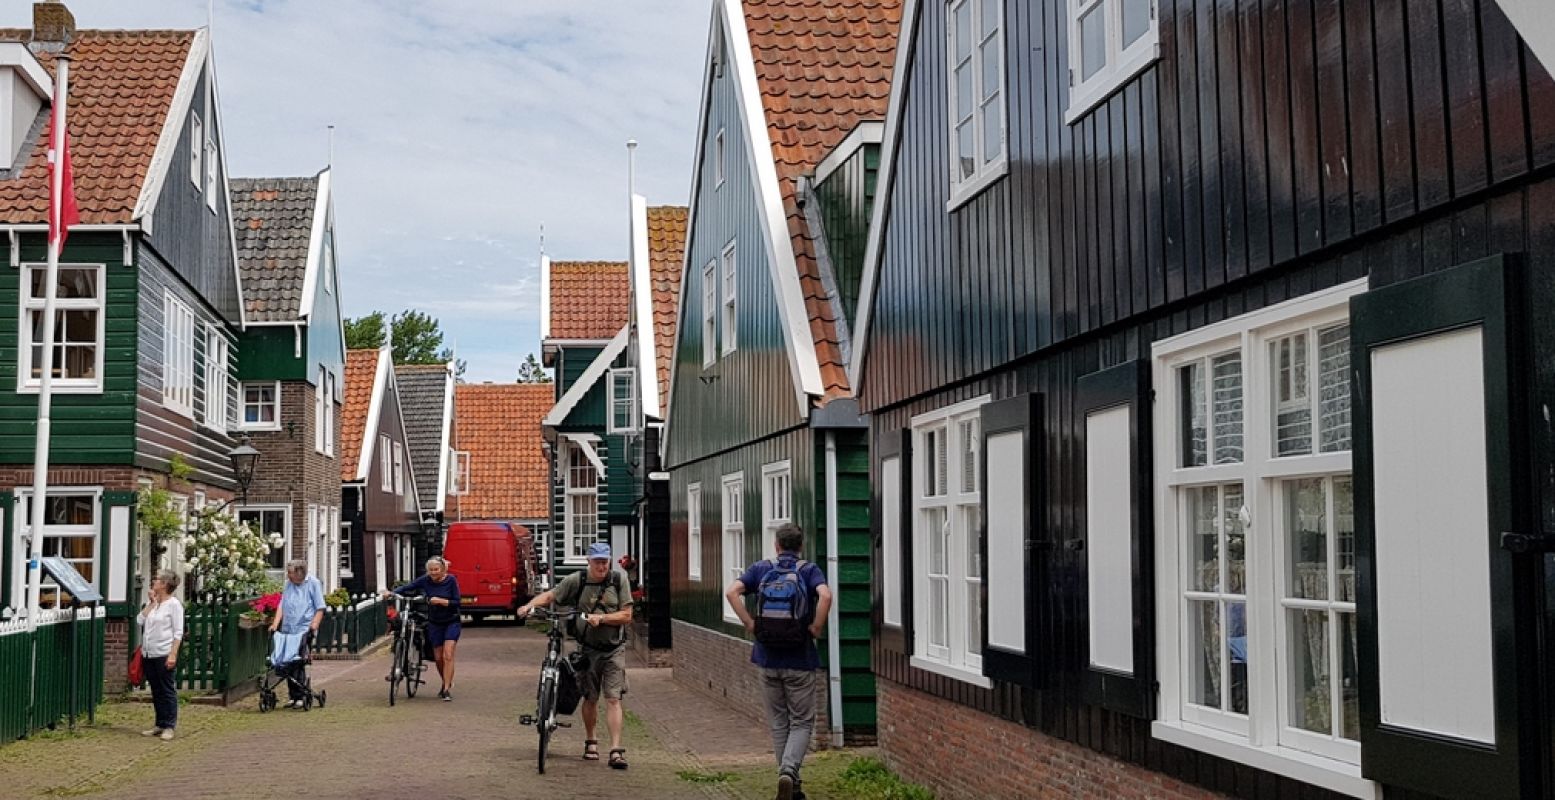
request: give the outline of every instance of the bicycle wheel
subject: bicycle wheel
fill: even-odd
[[[391,653],[391,666],[389,678],[389,703],[391,707],[395,705],[400,681],[403,676],[401,668],[406,644],[403,637],[397,637],[393,645]]]
[[[548,746],[552,732],[552,719],[554,711],[555,684],[553,679],[547,679],[542,681],[538,700],[536,726],[539,732],[538,763],[538,770],[540,774],[544,774]]]
[[[405,675],[406,681],[406,694],[408,698],[414,698],[421,683],[421,677],[424,667],[424,663],[421,658],[420,631],[414,641],[407,647]]]

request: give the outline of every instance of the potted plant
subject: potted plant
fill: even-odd
[[[281,602],[281,592],[274,592],[262,596],[249,603],[249,609],[241,613],[239,617],[239,626],[246,629],[256,628],[265,625],[270,618],[279,607]]]

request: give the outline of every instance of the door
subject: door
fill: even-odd
[[[1530,532],[1530,493],[1525,447],[1530,436],[1525,398],[1521,273],[1510,259],[1496,257],[1359,295],[1351,302],[1354,394],[1355,535],[1363,775],[1384,783],[1451,797],[1537,796],[1536,737],[1526,709],[1535,704],[1534,643],[1516,632],[1531,625],[1537,602],[1528,602],[1530,563],[1503,547],[1503,534]]]

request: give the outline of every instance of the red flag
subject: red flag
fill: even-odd
[[[54,128],[62,117],[57,108],[50,121],[49,177],[50,181],[49,244],[56,244],[62,252],[68,233],[68,227],[81,222],[74,192],[68,132]],[[54,142],[60,143],[60,152],[56,153],[53,147]],[[56,178],[56,170],[61,172]],[[62,104],[64,98],[58,98]]]

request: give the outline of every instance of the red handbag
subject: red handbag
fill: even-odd
[[[129,685],[133,688],[138,687],[144,683],[144,676],[143,659],[141,647],[137,646],[131,655],[128,665],[128,679]]]

